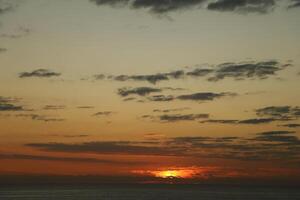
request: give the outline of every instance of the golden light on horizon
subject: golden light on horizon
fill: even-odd
[[[195,177],[197,174],[201,173],[201,171],[200,169],[192,168],[172,168],[170,169],[157,170],[149,171],[142,171],[144,170],[132,171],[135,173],[144,175],[146,174],[157,177],[158,178],[170,179],[175,178],[179,178],[186,179]]]
[[[163,178],[183,178],[183,173],[179,170],[168,170],[164,171],[159,171],[155,173],[155,176]]]

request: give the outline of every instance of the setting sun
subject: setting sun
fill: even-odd
[[[181,171],[175,170],[168,170],[166,171],[157,172],[156,175],[156,176],[164,178],[180,178],[182,175],[183,174],[179,172]]]

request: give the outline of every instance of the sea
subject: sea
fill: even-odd
[[[0,200],[79,200],[300,200],[300,188],[294,187],[286,187],[246,186],[219,186],[187,185],[118,185],[76,186],[25,186],[11,187],[0,186]]]

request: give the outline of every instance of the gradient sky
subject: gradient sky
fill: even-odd
[[[135,178],[140,182],[149,182],[176,177],[181,181],[200,181],[212,179],[242,179],[247,178],[300,180],[300,92],[299,88],[300,74],[300,20],[300,0],[260,0],[254,1],[214,0],[132,0],[0,0],[0,175],[90,175],[109,176]]]

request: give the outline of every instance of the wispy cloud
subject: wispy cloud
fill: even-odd
[[[152,84],[156,84],[162,81],[178,80],[191,77],[196,78],[205,77],[207,81],[213,82],[220,81],[224,79],[232,79],[237,81],[244,80],[264,80],[272,77],[276,77],[280,71],[284,70],[288,67],[293,65],[289,62],[285,63],[281,63],[275,60],[268,60],[264,61],[255,61],[233,62],[229,62],[220,64],[207,67],[198,67],[191,70],[181,70],[173,71],[162,73],[151,74],[145,75],[116,75],[118,76],[111,75],[107,76],[102,74],[94,75],[92,80],[112,80],[124,82],[127,81],[137,81],[139,82],[144,81],[148,82]]]
[[[50,117],[45,115],[33,114],[17,114],[16,117],[29,118],[36,121],[51,122],[61,122],[66,120],[62,118],[58,118]]]
[[[29,72],[24,72],[20,73],[19,78],[28,78],[32,77],[43,78],[48,78],[52,77],[59,76],[62,74],[57,72],[56,72],[46,69],[39,69]]]
[[[3,111],[25,111],[25,108],[23,106],[19,105],[18,104],[20,99],[17,98],[7,97],[0,96],[0,112]]]
[[[27,36],[31,33],[31,30],[28,28],[23,27],[19,27],[11,32],[4,33],[0,34],[0,37],[5,38],[12,39],[16,39],[21,38]]]
[[[1,159],[26,160],[45,161],[50,161],[69,162],[80,162],[89,163],[108,164],[128,165],[136,165],[143,164],[146,162],[142,162],[134,161],[136,162],[124,161],[112,160],[106,159],[102,159],[83,157],[63,157],[53,156],[39,155],[19,154],[0,154],[0,161]]]
[[[118,94],[123,97],[125,97],[129,95],[137,95],[142,96],[149,95],[151,93],[160,92],[163,90],[159,88],[145,87],[138,87],[136,88],[121,88],[118,90]]]

